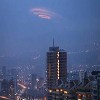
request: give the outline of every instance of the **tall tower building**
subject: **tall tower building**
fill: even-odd
[[[2,69],[3,78],[5,79],[6,77],[6,66],[3,66]]]
[[[32,75],[32,81],[31,79],[32,83],[32,88],[33,90],[37,89],[37,83],[36,78],[37,80],[37,75],[33,74]]]
[[[49,51],[47,53],[47,84],[48,94],[47,99],[50,100],[55,100],[52,95],[54,94],[51,94],[52,91],[59,88],[60,86],[60,88],[64,87],[65,83],[66,83],[67,75],[67,55],[66,51],[58,49],[60,48],[56,46],[55,48],[54,44],[54,40],[53,42],[53,46],[51,47],[49,47]],[[60,100],[59,98],[58,100]]]
[[[15,95],[15,83],[13,78],[9,80],[9,97],[13,99],[14,99]]]

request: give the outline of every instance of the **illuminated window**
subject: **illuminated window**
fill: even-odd
[[[49,90],[50,94],[52,91],[53,90]]]
[[[69,92],[65,91],[63,92],[66,94]]]
[[[59,92],[59,89],[56,89],[56,92]]]
[[[61,93],[63,90],[64,89],[60,89]]]

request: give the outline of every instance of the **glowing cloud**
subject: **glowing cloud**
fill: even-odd
[[[45,19],[49,19],[47,20],[60,16],[55,13],[46,9],[40,8],[32,8],[31,11],[33,14],[39,17]]]

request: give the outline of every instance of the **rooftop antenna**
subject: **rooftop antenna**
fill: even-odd
[[[53,48],[54,46],[54,37],[53,39]]]

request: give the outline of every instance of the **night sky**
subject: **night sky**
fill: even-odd
[[[6,65],[7,66],[11,66],[9,65],[14,62],[5,61],[4,58],[11,57],[17,58],[17,57],[21,58],[21,57],[25,59],[25,56],[26,58],[30,57],[34,59],[41,58],[45,58],[46,54],[45,54],[48,50],[48,46],[52,46],[52,41],[54,37],[55,41],[55,45],[59,46],[69,52],[79,52],[82,50],[84,51],[88,49],[95,49],[94,44],[98,44],[99,46],[100,40],[99,41],[100,35],[100,0],[0,0],[0,61],[0,66]],[[24,60],[25,64],[27,62]]]

